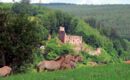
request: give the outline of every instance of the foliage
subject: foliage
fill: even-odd
[[[75,29],[78,23],[78,19],[77,19],[74,17],[70,15],[63,13],[60,11],[50,11],[49,13],[45,15],[40,18],[42,21],[42,23],[45,27],[50,33],[50,34],[54,35],[53,34],[59,33],[58,32],[60,26],[64,26],[67,33],[72,34],[74,34]]]
[[[130,5],[52,5],[54,6],[50,5],[48,5],[46,6],[52,9],[59,10],[60,10],[64,12],[70,13],[84,19],[92,17],[91,21],[92,19],[93,21],[94,22],[96,21],[94,20],[93,19],[94,18],[95,20],[95,17],[98,21],[95,22],[101,21],[100,22],[102,23],[106,25],[106,24],[110,26],[107,26],[107,28],[113,26],[119,31],[120,35],[125,36],[122,38],[128,38],[130,34],[130,28],[129,24],[130,26],[129,20],[130,22],[130,14],[129,14],[130,12],[129,7],[130,9]]]
[[[128,49],[128,44],[126,44],[126,42],[122,39],[121,38],[119,35],[119,34],[115,28],[111,27],[106,27],[108,26],[100,22],[93,18],[88,18],[84,20],[86,21],[85,22],[89,23],[91,26],[98,29],[102,35],[105,35],[107,37],[111,40],[112,40],[114,49],[117,51],[119,56],[122,54],[124,54],[124,51]],[[96,42],[95,40],[94,42]]]
[[[102,36],[98,30],[91,27],[87,24],[82,21],[80,21],[77,27],[76,32],[77,34],[83,36],[83,40],[86,42],[89,42],[86,44],[88,44],[96,48],[98,47],[102,47],[106,52],[112,56],[114,61],[117,62],[119,62],[120,61],[118,55],[116,54],[118,54],[116,50],[114,48],[113,42],[107,37],[103,35]],[[93,37],[88,37],[91,36]]]
[[[27,63],[31,63],[28,61],[32,60],[32,56],[31,58],[33,48],[37,48],[38,47],[38,43],[39,45],[43,39],[44,41],[45,36],[42,35],[45,35],[44,32],[45,29],[41,26],[37,24],[34,22],[29,21],[27,17],[25,17],[18,15],[14,15],[9,11],[4,10],[0,10],[0,16],[1,14],[0,19],[1,19],[0,26],[0,50],[1,48],[0,52],[2,52],[2,53],[7,56],[5,56],[5,61],[3,58],[2,62],[3,61],[7,62],[4,64],[13,65],[11,66],[16,66],[18,69],[24,62]],[[0,65],[2,65],[1,63]]]
[[[21,0],[21,2],[19,3],[14,3],[12,7],[12,11],[15,13],[23,15],[29,15],[27,14],[32,15],[31,11],[32,9],[32,8],[30,4],[30,0]]]
[[[102,48],[101,55],[99,56],[95,55],[91,55],[86,52],[81,52],[85,61],[85,62],[89,63],[87,62],[95,62],[100,64],[101,63],[106,63],[104,64],[113,63],[115,62],[113,61],[111,56],[103,49]]]
[[[124,51],[124,54],[121,54],[121,58],[126,61],[126,60],[130,60],[130,41],[129,41],[126,39],[124,39],[124,40],[128,46],[128,49]]]
[[[36,49],[35,48],[33,55],[32,54],[33,60],[33,64],[37,64],[41,61],[45,60],[42,52],[40,48]]]
[[[57,57],[66,55],[73,52],[73,50],[71,46],[72,45],[67,44],[61,45],[59,45],[58,41],[57,43],[58,39],[57,38],[53,38],[55,39],[51,39],[50,41],[47,41],[45,47],[46,45],[45,51],[45,55],[46,53],[45,58],[48,59],[56,59]]]
[[[88,35],[90,36],[85,36],[84,39],[85,42],[90,45],[96,48],[101,47],[101,43],[99,39],[96,39],[98,38],[94,35]]]

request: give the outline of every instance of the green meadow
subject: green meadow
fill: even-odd
[[[62,70],[50,72],[47,72],[47,71],[43,73],[42,72],[40,73],[28,73],[22,74],[12,75],[8,77],[4,78],[0,78],[0,80],[129,80],[130,78],[130,64],[112,64],[108,65],[101,66],[89,67],[82,67],[71,70]]]

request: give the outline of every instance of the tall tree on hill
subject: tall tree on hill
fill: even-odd
[[[30,4],[30,0],[21,0],[20,3],[15,3],[12,8],[13,11],[18,14],[25,15],[31,15],[32,13],[31,12],[32,8]]]
[[[5,21],[6,23],[7,18],[6,17],[8,16],[8,12],[6,12],[1,9],[0,10],[0,54],[2,57],[1,58],[3,63],[2,64],[4,67],[6,64],[6,57],[4,56],[6,56],[5,52],[7,51],[3,49],[5,48],[3,48],[4,44],[2,47],[2,41],[4,37],[3,38],[2,37],[2,33],[6,31],[3,29],[3,28]],[[3,35],[4,36],[4,33]]]

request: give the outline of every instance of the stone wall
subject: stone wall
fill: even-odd
[[[62,42],[67,43],[74,45],[81,45],[82,43],[82,36],[70,35],[66,35],[64,27],[61,26],[59,30],[59,34],[58,35]]]
[[[76,52],[80,51],[81,49],[82,40],[82,36],[70,35],[66,35],[64,27],[61,26],[59,30],[59,34],[58,35],[62,42],[64,43],[68,43],[73,45],[77,45],[78,46],[74,48]]]
[[[96,50],[92,50],[87,53],[91,55],[97,55],[98,57],[101,53],[101,48],[97,48]]]
[[[67,35],[65,38],[65,43],[69,43],[73,45],[81,45],[82,43],[82,36],[77,36]]]

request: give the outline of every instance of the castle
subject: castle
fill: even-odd
[[[58,35],[62,42],[64,43],[68,43],[73,45],[77,45],[78,47],[76,47],[75,48],[76,52],[79,52],[81,49],[81,47],[80,48],[79,45],[80,47],[82,43],[82,36],[68,35],[66,33],[64,27],[60,26],[59,33]]]

